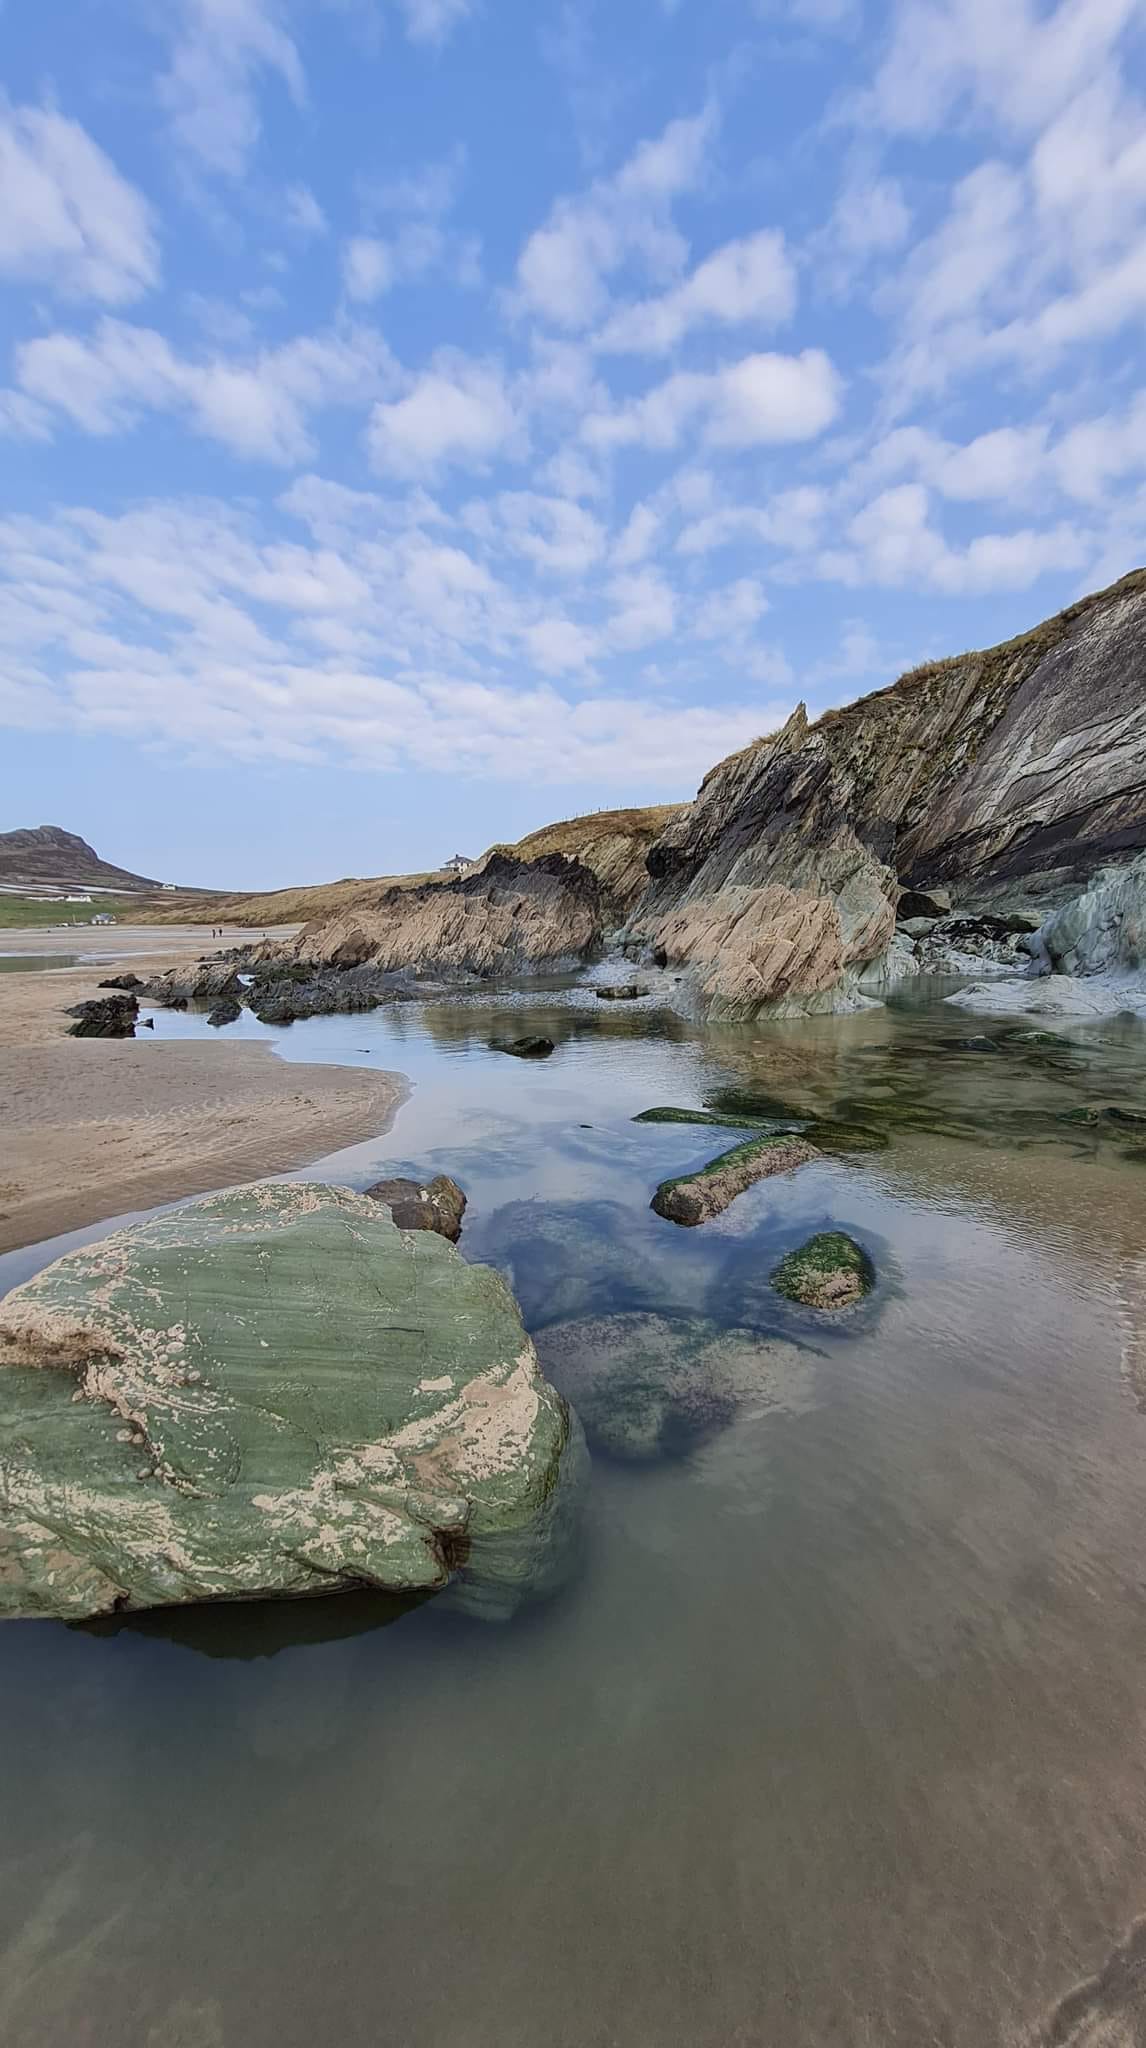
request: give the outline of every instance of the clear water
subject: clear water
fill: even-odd
[[[648,1006],[606,1007],[581,990],[557,988],[264,1030],[247,1017],[224,1035],[267,1035],[289,1059],[373,1063],[408,1073],[413,1089],[390,1134],[307,1169],[362,1186],[384,1172],[450,1170],[471,1198],[461,1249],[506,1265],[534,1328],[559,1315],[670,1305],[792,1336],[807,1347],[789,1404],[739,1411],[685,1454],[641,1467],[595,1458],[583,1569],[560,1600],[498,1628],[426,1606],[406,1613],[367,1599],[153,1617],[103,1633],[36,1623],[0,1631],[0,2039],[6,2048],[368,2048],[822,2048],[969,2048],[1040,2041],[1120,2048],[1146,2038],[1138,1951],[1114,1954],[1146,1903],[1146,1413],[1146,1127],[1057,1120],[1084,1105],[1146,1114],[1146,1029],[1104,1023],[1034,1046],[991,1019],[992,1050],[963,1050],[977,1023],[935,1001],[766,1031],[702,1032]],[[721,1149],[721,1132],[631,1123],[653,1103],[698,1104],[733,1086],[792,1108],[885,1123],[892,1145],[757,1186],[717,1221],[686,1233],[648,1210],[654,1184]],[[783,1250],[829,1223],[862,1239],[881,1275],[871,1303],[834,1327],[779,1303],[766,1278]],[[491,1037],[542,1030],[559,1045],[543,1065],[490,1051]],[[87,1232],[0,1260],[0,1288],[10,1285]],[[202,1017],[159,1012],[156,1037],[204,1032]]]

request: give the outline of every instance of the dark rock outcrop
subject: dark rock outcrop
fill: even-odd
[[[107,978],[99,982],[99,988],[104,989],[122,991],[134,991],[144,986],[143,979],[133,973],[129,972]]]
[[[209,1026],[220,1028],[228,1025],[238,1020],[242,1013],[242,1006],[234,997],[226,998],[214,1006],[208,1014],[207,1021]]]
[[[180,1007],[191,1001],[218,1001],[239,996],[241,992],[239,973],[232,960],[203,960],[191,966],[177,966],[156,977],[145,986],[145,999],[160,1007]]]
[[[409,1178],[383,1179],[367,1188],[364,1192],[368,1198],[387,1204],[396,1225],[402,1230],[432,1230],[454,1243],[459,1239],[467,1198],[459,1185],[449,1176],[439,1175],[425,1183]]]
[[[87,1037],[122,1038],[134,1036],[139,1006],[136,997],[128,992],[82,1002],[68,1009],[65,1014],[77,1020],[69,1028],[69,1035],[79,1038]]]

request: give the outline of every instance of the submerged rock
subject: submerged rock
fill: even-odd
[[[564,1560],[566,1455],[576,1436],[563,1398],[545,1382],[509,1289],[492,1269],[468,1264],[434,1232],[402,1233],[382,1205],[328,1184],[286,1183],[242,1187],[186,1205],[64,1256],[0,1304],[0,1615],[77,1618],[154,1605],[326,1593],[365,1585],[400,1592],[440,1590],[453,1580],[469,1603],[503,1612],[559,1575]]]
[[[530,1035],[509,1041],[491,1041],[491,1049],[509,1054],[517,1058],[530,1059],[547,1058],[555,1051],[554,1041],[542,1035]]]
[[[134,1036],[139,1006],[135,995],[123,993],[106,997],[89,1000],[68,1008],[65,1013],[76,1020],[69,1028],[69,1035],[77,1037],[104,1037],[121,1038]]]
[[[869,1256],[857,1242],[845,1233],[832,1231],[815,1235],[781,1261],[772,1275],[772,1285],[783,1297],[802,1305],[819,1309],[836,1310],[854,1305],[870,1292],[875,1282],[875,1269]]]
[[[606,1308],[651,1306],[664,1301],[666,1278],[649,1258],[646,1237],[656,1230],[645,1214],[625,1204],[610,1201],[548,1202],[536,1198],[512,1201],[495,1212],[481,1238],[481,1255],[496,1263],[506,1277],[532,1333],[547,1322],[578,1317]]]
[[[796,1168],[821,1156],[812,1144],[787,1134],[770,1134],[731,1149],[692,1173],[662,1182],[652,1198],[651,1207],[663,1217],[685,1226],[693,1226],[723,1212],[737,1196],[762,1178]]]
[[[406,1230],[432,1230],[454,1243],[459,1238],[467,1199],[459,1185],[449,1176],[439,1175],[425,1183],[409,1178],[382,1179],[365,1190],[367,1198],[387,1204],[398,1228]]]
[[[869,1125],[828,1118],[815,1119],[808,1123],[801,1134],[818,1151],[830,1154],[845,1154],[886,1149],[891,1141],[886,1130]]]
[[[791,1343],[766,1339],[747,1329],[724,1329],[700,1316],[634,1312],[604,1315],[551,1324],[537,1336],[538,1351],[545,1373],[566,1396],[582,1420],[591,1448],[628,1462],[647,1463],[686,1454],[730,1422],[745,1400],[768,1405],[802,1405],[807,1393],[808,1365],[803,1353]]]

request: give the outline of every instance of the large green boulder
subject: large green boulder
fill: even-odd
[[[562,1574],[582,1447],[565,1401],[544,1379],[508,1286],[492,1269],[469,1264],[437,1233],[400,1231],[384,1206],[340,1187],[299,1182],[242,1187],[195,1202],[66,1255],[0,1303],[0,1616],[87,1617],[116,1610],[238,1598],[311,1595],[362,1586],[423,1594],[452,1584],[470,1605],[503,1613]]]

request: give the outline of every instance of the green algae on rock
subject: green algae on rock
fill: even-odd
[[[772,1286],[787,1299],[807,1307],[835,1310],[854,1305],[870,1292],[875,1283],[875,1271],[870,1256],[847,1233],[832,1231],[817,1234],[784,1258],[772,1274]]]
[[[468,1264],[436,1233],[402,1233],[383,1206],[345,1189],[313,1182],[245,1186],[183,1206],[64,1256],[0,1304],[0,1616],[88,1617],[117,1610],[214,1600],[309,1595],[363,1586],[418,1593],[455,1585],[468,1604],[505,1613],[560,1572],[565,1453],[577,1436],[564,1400],[544,1381],[509,1288],[492,1269]]]
[[[815,1147],[799,1137],[778,1133],[750,1140],[716,1157],[702,1168],[659,1184],[650,1206],[667,1219],[686,1226],[694,1226],[724,1211],[737,1196],[762,1178],[796,1168],[821,1156]]]
[[[738,1408],[749,1399],[756,1405],[798,1407],[808,1403],[810,1366],[806,1355],[791,1342],[768,1339],[749,1329],[725,1329],[699,1315],[630,1312],[580,1318],[550,1325],[536,1339],[543,1368],[570,1401],[584,1424],[591,1448],[627,1462],[646,1463],[684,1455],[731,1422]]]
[[[714,1111],[680,1108],[672,1106],[657,1106],[633,1116],[632,1121],[639,1123],[696,1125],[726,1128],[750,1128],[766,1125],[771,1128],[772,1120],[757,1116],[726,1114]]]

